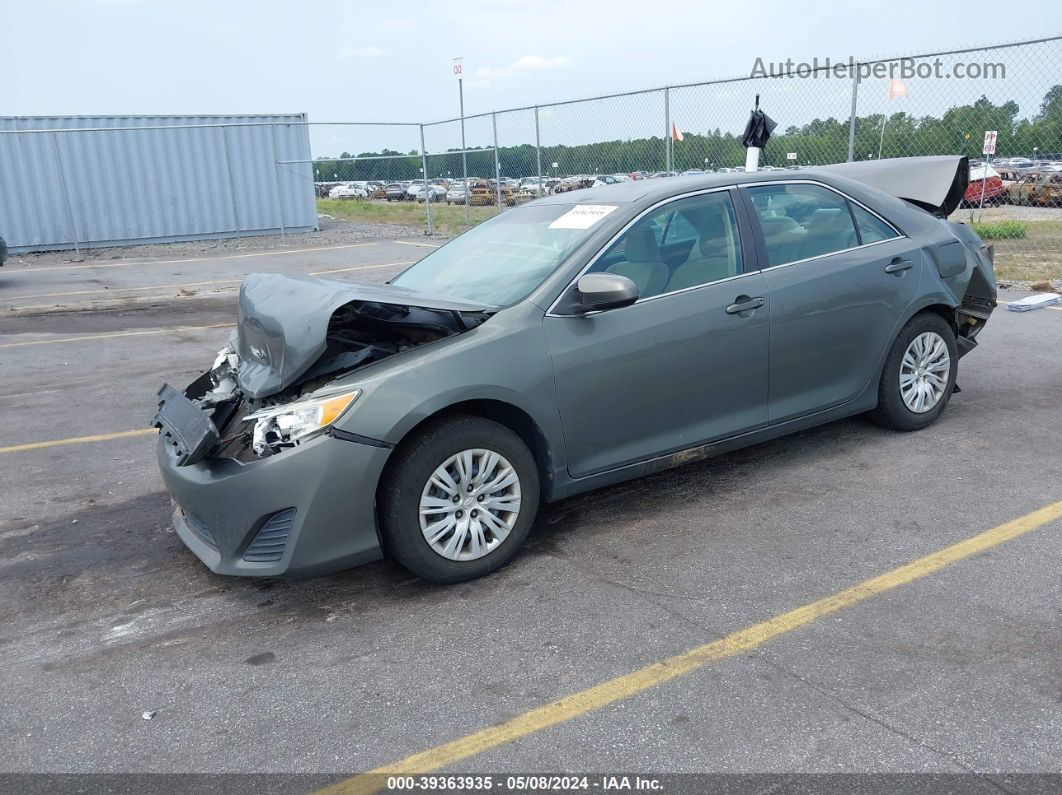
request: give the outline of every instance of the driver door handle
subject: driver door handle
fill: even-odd
[[[894,274],[901,273],[905,270],[910,269],[913,265],[912,261],[903,259],[899,257],[895,257],[884,269],[885,273]]]
[[[725,310],[727,314],[737,314],[754,310],[764,306],[766,300],[762,297],[753,297],[727,306]]]

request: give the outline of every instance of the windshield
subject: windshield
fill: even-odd
[[[506,306],[516,303],[532,292],[592,231],[598,221],[616,207],[586,206],[597,214],[588,221],[586,213],[571,214],[578,204],[530,205],[510,209],[480,224],[424,258],[394,279],[391,284],[422,292],[497,306]]]

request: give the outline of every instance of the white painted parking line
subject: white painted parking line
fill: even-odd
[[[210,262],[266,256],[282,255],[375,246],[375,242],[348,244],[333,246],[280,250],[268,250],[244,254],[213,257],[202,257],[156,261],[152,260],[143,260],[116,262],[89,263],[74,265],[15,268],[4,275],[39,273],[64,270],[73,270],[138,266],[152,266],[201,262]]]
[[[231,327],[233,323],[223,323],[198,326],[171,327],[158,329],[134,331],[127,331],[108,333],[84,335],[79,336],[4,343],[0,344],[0,349],[55,344],[81,342],[105,339],[177,333],[182,333]]]
[[[12,296],[9,300],[13,301],[46,298],[55,298],[84,295],[107,294],[146,291],[159,291],[192,288],[216,285],[229,285],[243,283],[244,275],[236,278],[185,283],[175,283],[171,284],[108,288]],[[339,272],[367,270],[413,263],[404,261],[371,265],[355,266],[312,272],[307,275],[320,275]]]
[[[405,245],[423,247],[436,248],[440,248],[441,245],[425,243],[407,241],[395,240],[393,242]]]

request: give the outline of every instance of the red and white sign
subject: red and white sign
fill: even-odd
[[[982,154],[989,155],[994,155],[996,152],[997,130],[990,130],[985,132]]]
[[[459,80],[463,79],[463,57],[456,57],[452,59],[452,78]]]

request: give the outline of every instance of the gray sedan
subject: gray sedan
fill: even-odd
[[[968,167],[965,158],[920,158],[784,172],[694,176],[628,183],[550,196],[507,211],[454,239],[383,286],[277,274],[248,276],[240,291],[238,329],[211,369],[185,389],[160,389],[158,462],[175,504],[174,526],[188,547],[215,572],[238,575],[309,574],[335,570],[391,556],[423,578],[452,583],[487,574],[510,560],[526,539],[540,504],[860,413],[896,431],[915,431],[935,422],[956,390],[957,360],[972,349],[996,302],[991,252],[968,227],[945,220],[967,187]]]

